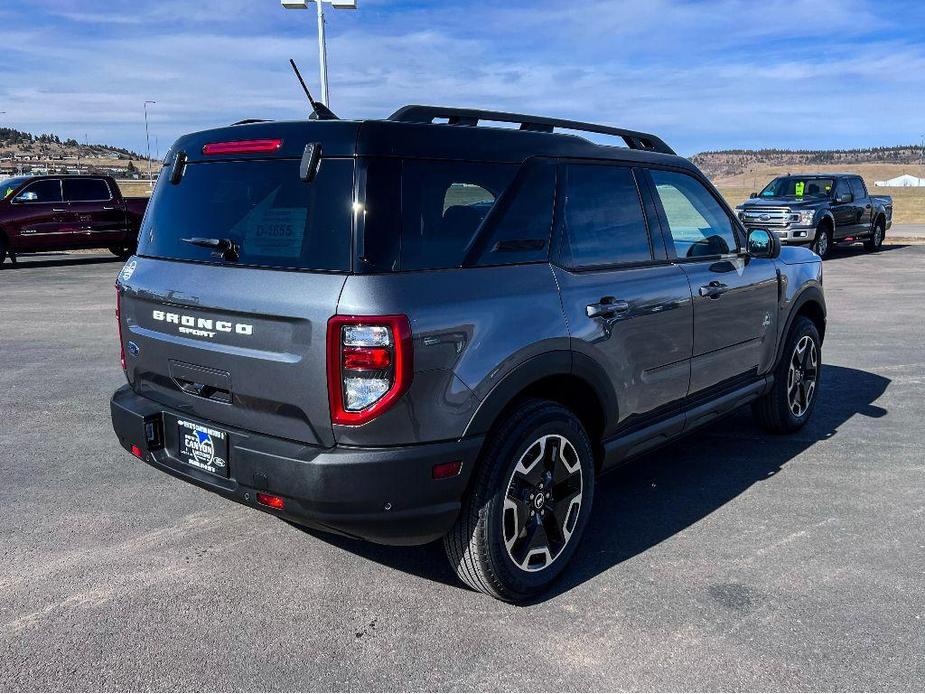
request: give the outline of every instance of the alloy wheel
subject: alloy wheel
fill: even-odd
[[[818,355],[815,343],[809,335],[804,335],[797,343],[791,358],[787,381],[788,403],[792,414],[798,418],[803,416],[810,406],[816,387],[818,375]]]
[[[828,250],[828,234],[824,231],[822,231],[819,236],[816,243],[816,250],[817,254],[821,257],[825,256]]]
[[[533,572],[548,568],[561,554],[575,530],[582,503],[583,481],[581,463],[574,445],[563,435],[544,435],[529,446],[516,465],[509,480],[504,500],[502,530],[504,543],[510,559],[524,571]]]

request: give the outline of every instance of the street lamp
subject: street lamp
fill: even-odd
[[[149,187],[153,190],[153,179],[151,167],[150,148],[150,144],[147,109],[148,104],[156,104],[157,102],[153,100],[146,100],[144,103],[145,127],[146,135],[147,161],[149,178]]]
[[[330,4],[335,9],[357,9],[357,0],[281,0],[282,7],[286,9],[296,9],[307,10],[309,2],[314,2],[317,9],[317,15],[321,85],[321,102],[326,106],[330,107],[328,81],[326,43],[325,32],[324,3]]]

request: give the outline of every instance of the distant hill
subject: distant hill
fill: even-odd
[[[134,178],[147,171],[147,161],[142,155],[127,149],[108,145],[80,143],[74,139],[61,140],[56,134],[34,134],[0,126],[0,175],[4,176],[22,173],[65,173],[79,171],[86,173],[104,173],[123,178]]]
[[[923,152],[921,146],[909,145],[903,146],[840,150],[785,150],[781,149],[709,151],[695,155],[691,160],[711,179],[731,179],[753,171],[772,169],[806,169],[810,167],[818,167],[828,170],[841,167],[849,169],[858,165],[902,165],[915,166],[923,164]]]

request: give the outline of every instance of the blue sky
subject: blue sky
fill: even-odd
[[[925,131],[925,3],[921,0],[717,0],[551,1],[359,0],[359,11],[330,11],[328,25],[332,107],[341,117],[383,117],[404,103],[434,103],[513,110],[602,122],[656,132],[681,153],[740,147],[848,147],[919,143]],[[0,13],[0,124],[144,150],[143,100],[158,100],[150,112],[152,133],[158,136],[161,153],[182,132],[230,123],[243,117],[298,118],[306,113],[303,97],[286,64],[294,56],[317,94],[317,52],[313,12],[285,11],[273,0],[5,0]]]

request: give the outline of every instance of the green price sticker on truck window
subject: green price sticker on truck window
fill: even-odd
[[[805,186],[805,182],[801,181],[795,182],[795,196],[800,197],[804,197]]]

